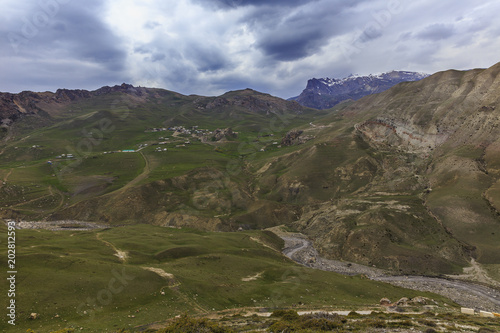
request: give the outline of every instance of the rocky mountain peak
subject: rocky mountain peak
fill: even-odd
[[[290,99],[295,100],[304,106],[320,109],[325,109],[330,108],[345,100],[357,100],[367,95],[382,92],[401,82],[412,81],[417,81],[429,76],[428,74],[422,73],[403,71],[390,71],[392,72],[377,74],[371,74],[367,76],[351,75],[342,79],[328,78],[315,78],[308,80],[307,86],[301,94],[297,97]]]

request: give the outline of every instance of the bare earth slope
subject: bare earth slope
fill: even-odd
[[[382,93],[366,97],[338,111],[330,117],[303,128],[304,133],[316,135],[315,144],[305,148],[293,158],[279,158],[272,162],[262,177],[271,177],[273,167],[288,165],[287,171],[277,178],[271,192],[287,200],[308,204],[295,227],[312,238],[321,254],[331,258],[339,258],[407,273],[432,273],[457,272],[472,258],[483,264],[494,264],[500,262],[500,224],[497,211],[500,201],[499,183],[500,115],[500,63],[486,70],[452,71],[441,72],[417,82],[402,83]],[[283,188],[292,186],[298,190],[285,195]]]

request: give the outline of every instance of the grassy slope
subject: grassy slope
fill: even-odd
[[[29,126],[31,118],[25,120],[12,130],[14,138],[5,145],[0,166],[0,172],[7,184],[0,189],[0,197],[8,215],[15,216],[20,215],[34,219],[50,216],[64,208],[80,203],[81,211],[95,208],[99,213],[95,216],[100,216],[109,208],[97,207],[93,199],[107,194],[102,205],[108,205],[107,200],[122,192],[116,190],[124,187],[140,175],[145,175],[133,182],[134,187],[180,176],[200,168],[209,167],[224,173],[226,179],[228,166],[237,165],[237,173],[228,176],[235,179],[235,187],[245,187],[244,168],[240,156],[253,156],[257,150],[270,144],[270,138],[259,138],[259,136],[273,130],[278,138],[290,128],[307,121],[318,111],[309,110],[301,115],[287,110],[287,102],[254,91],[230,92],[224,96],[232,101],[242,97],[247,105],[225,105],[215,108],[204,107],[215,99],[196,96],[186,96],[159,90],[150,90],[145,96],[130,96],[117,93],[105,94],[68,105],[66,111],[59,113],[49,120],[53,125],[43,127]],[[240,133],[238,139],[233,142],[202,144],[199,139],[184,135],[173,137],[173,132],[145,132],[147,128],[176,126],[180,125],[187,127],[197,126],[211,130],[230,127]],[[137,149],[140,144],[152,144],[169,138],[170,144],[143,149],[143,158],[137,154],[103,154],[104,152],[126,149]],[[278,115],[267,114],[260,103],[261,99],[275,106]],[[57,158],[60,154],[73,153],[74,159]],[[185,195],[181,195],[179,199],[185,206],[190,204]],[[167,148],[168,152],[158,153],[153,150],[157,147]],[[193,142],[185,147],[175,148],[187,140]],[[134,196],[144,191],[139,189],[128,194]],[[52,165],[46,163],[50,160]]]
[[[181,313],[202,314],[236,308],[253,307],[277,308],[300,304],[305,308],[331,307],[346,309],[355,309],[377,305],[381,297],[395,299],[425,294],[355,277],[347,277],[327,272],[313,270],[298,266],[273,249],[264,246],[253,239],[259,239],[275,249],[281,247],[281,241],[263,232],[212,233],[156,227],[147,224],[112,229],[84,232],[65,231],[59,232],[28,230],[17,230],[17,329],[31,328],[43,332],[62,327],[83,327],[88,331],[110,331],[165,320]],[[159,268],[175,277],[163,277],[143,267]],[[128,259],[122,263],[115,254],[115,249],[128,252]],[[125,285],[116,278],[114,271],[127,277]],[[26,318],[34,311],[41,317],[33,322]],[[1,259],[6,257],[6,250],[1,249]],[[255,280],[245,281],[241,279],[257,276]],[[434,299],[444,301],[439,296],[431,295]],[[6,327],[3,318],[1,326]],[[3,224],[0,229],[5,233]]]

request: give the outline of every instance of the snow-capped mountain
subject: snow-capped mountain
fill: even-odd
[[[367,95],[382,92],[401,82],[410,81],[417,81],[429,76],[429,74],[404,71],[391,71],[391,72],[374,75],[363,76],[355,75],[340,79],[328,78],[322,78],[318,79],[314,78],[309,80],[305,89],[299,96],[289,99],[294,100],[305,106],[320,109],[325,109],[330,108],[343,101],[350,99],[357,100]]]

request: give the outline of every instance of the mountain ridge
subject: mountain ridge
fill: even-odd
[[[305,106],[320,109],[327,109],[333,107],[339,103],[346,100],[357,100],[368,95],[384,91],[401,82],[413,81],[417,81],[429,76],[429,74],[405,71],[393,71],[379,74],[363,76],[357,75],[353,75],[340,79],[321,78],[319,79],[315,78],[308,80],[306,88],[299,96],[288,99],[294,100]]]

